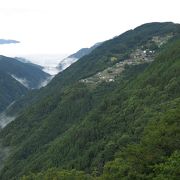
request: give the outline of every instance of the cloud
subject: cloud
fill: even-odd
[[[5,39],[0,39],[0,44],[16,44],[21,42],[19,41],[13,40]]]
[[[12,79],[13,78],[27,88],[30,89],[29,85],[28,80],[27,80],[24,78],[20,78],[12,74],[11,75]]]
[[[70,58],[68,57],[64,59],[59,63],[58,67],[59,71],[62,71],[69,67],[69,66],[74,63],[79,59],[77,58]]]
[[[54,75],[51,76],[47,78],[47,79],[43,81],[39,84],[38,89],[41,89],[39,88],[44,87],[53,79]]]
[[[14,116],[15,117],[9,116],[8,117],[5,113],[1,113],[0,116],[0,129],[4,128],[5,126],[14,120],[15,120],[16,117]]]

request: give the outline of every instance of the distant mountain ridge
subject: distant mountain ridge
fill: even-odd
[[[78,51],[75,53],[67,57],[70,58],[75,58],[79,59],[86,55],[88,55],[90,53],[96,48],[102,44],[102,42],[98,42],[100,43],[97,43],[89,48],[83,48]]]
[[[22,62],[25,63],[30,64],[28,65],[34,66],[42,70],[43,68],[43,66],[36,64],[33,63],[29,60],[25,58],[19,57],[14,57],[14,59],[18,59],[17,60]]]
[[[13,44],[20,43],[20,41],[13,40],[5,39],[0,39],[0,44]]]
[[[75,53],[70,55],[66,58],[63,59],[59,64],[57,68],[58,69],[60,70],[58,71],[62,71],[64,70],[72,64],[76,62],[79,59],[85,56],[86,55],[90,54],[92,51],[102,44],[102,42],[98,42],[100,43],[97,43],[89,48],[83,48],[79,50]]]

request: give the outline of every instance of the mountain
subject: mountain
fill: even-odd
[[[0,112],[1,112],[11,103],[16,99],[21,96],[27,93],[28,89],[21,84],[17,81],[10,75],[0,71],[0,102]]]
[[[79,59],[86,55],[90,54],[93,50],[102,44],[102,42],[98,43],[96,43],[96,44],[89,48],[83,48],[78,51],[75,53],[69,56],[68,58],[74,58]]]
[[[89,48],[83,48],[78,51],[75,53],[71,55],[66,58],[63,59],[59,64],[57,68],[58,69],[60,70],[58,71],[62,71],[68,67],[72,64],[76,62],[76,61],[84,56],[89,54],[96,48],[102,44],[103,43],[96,43],[96,44]]]
[[[19,61],[16,59],[3,56],[0,56],[0,88],[1,86],[0,93],[0,112],[1,112],[11,103],[18,98],[27,93],[28,89],[30,89],[39,88],[50,76],[46,73],[45,73],[37,66],[33,64],[29,63],[23,63]]]
[[[9,75],[19,82],[27,88],[32,89],[39,88],[40,84],[46,80],[50,77],[50,75],[42,71],[40,67],[35,65],[31,63],[24,63],[16,59],[3,56],[0,56],[0,72],[3,72]]]
[[[43,70],[43,66],[36,64],[33,63],[29,60],[25,58],[19,57],[14,57],[14,59],[16,59],[21,62],[29,64],[29,65],[34,66],[42,70]]]
[[[148,23],[126,32],[119,36],[105,42],[89,54],[81,58],[65,70],[61,72],[45,87],[27,95],[19,101],[19,105],[16,103],[11,107],[20,106],[22,101],[25,106],[20,112],[17,118],[0,131],[0,157],[5,157],[0,159],[1,166],[0,179],[31,179],[35,180],[44,179],[135,179],[178,179],[178,166],[180,162],[179,125],[180,111],[180,24],[169,23]]]
[[[7,39],[9,40],[4,39],[0,39],[0,44],[10,44],[14,43],[12,44],[16,43],[20,43],[20,42],[15,40],[11,40]]]

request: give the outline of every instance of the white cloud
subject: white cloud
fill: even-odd
[[[55,76],[51,76],[49,77],[45,80],[40,83],[38,89],[42,88],[40,87],[45,87],[53,78]]]
[[[0,129],[3,128],[8,124],[14,120],[15,120],[16,117],[11,116],[7,116],[5,113],[1,113],[0,116]]]
[[[20,83],[25,87],[29,89],[30,88],[29,85],[28,81],[24,78],[20,78],[12,74],[11,77],[13,78]]]
[[[59,66],[59,71],[62,71],[69,67],[69,66],[74,63],[79,59],[75,58],[66,58],[61,61],[59,63],[58,68]]]

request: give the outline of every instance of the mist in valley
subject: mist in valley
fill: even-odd
[[[7,116],[5,112],[4,112],[0,114],[0,129],[4,128],[5,126],[14,120],[15,120],[16,117],[14,116]]]

